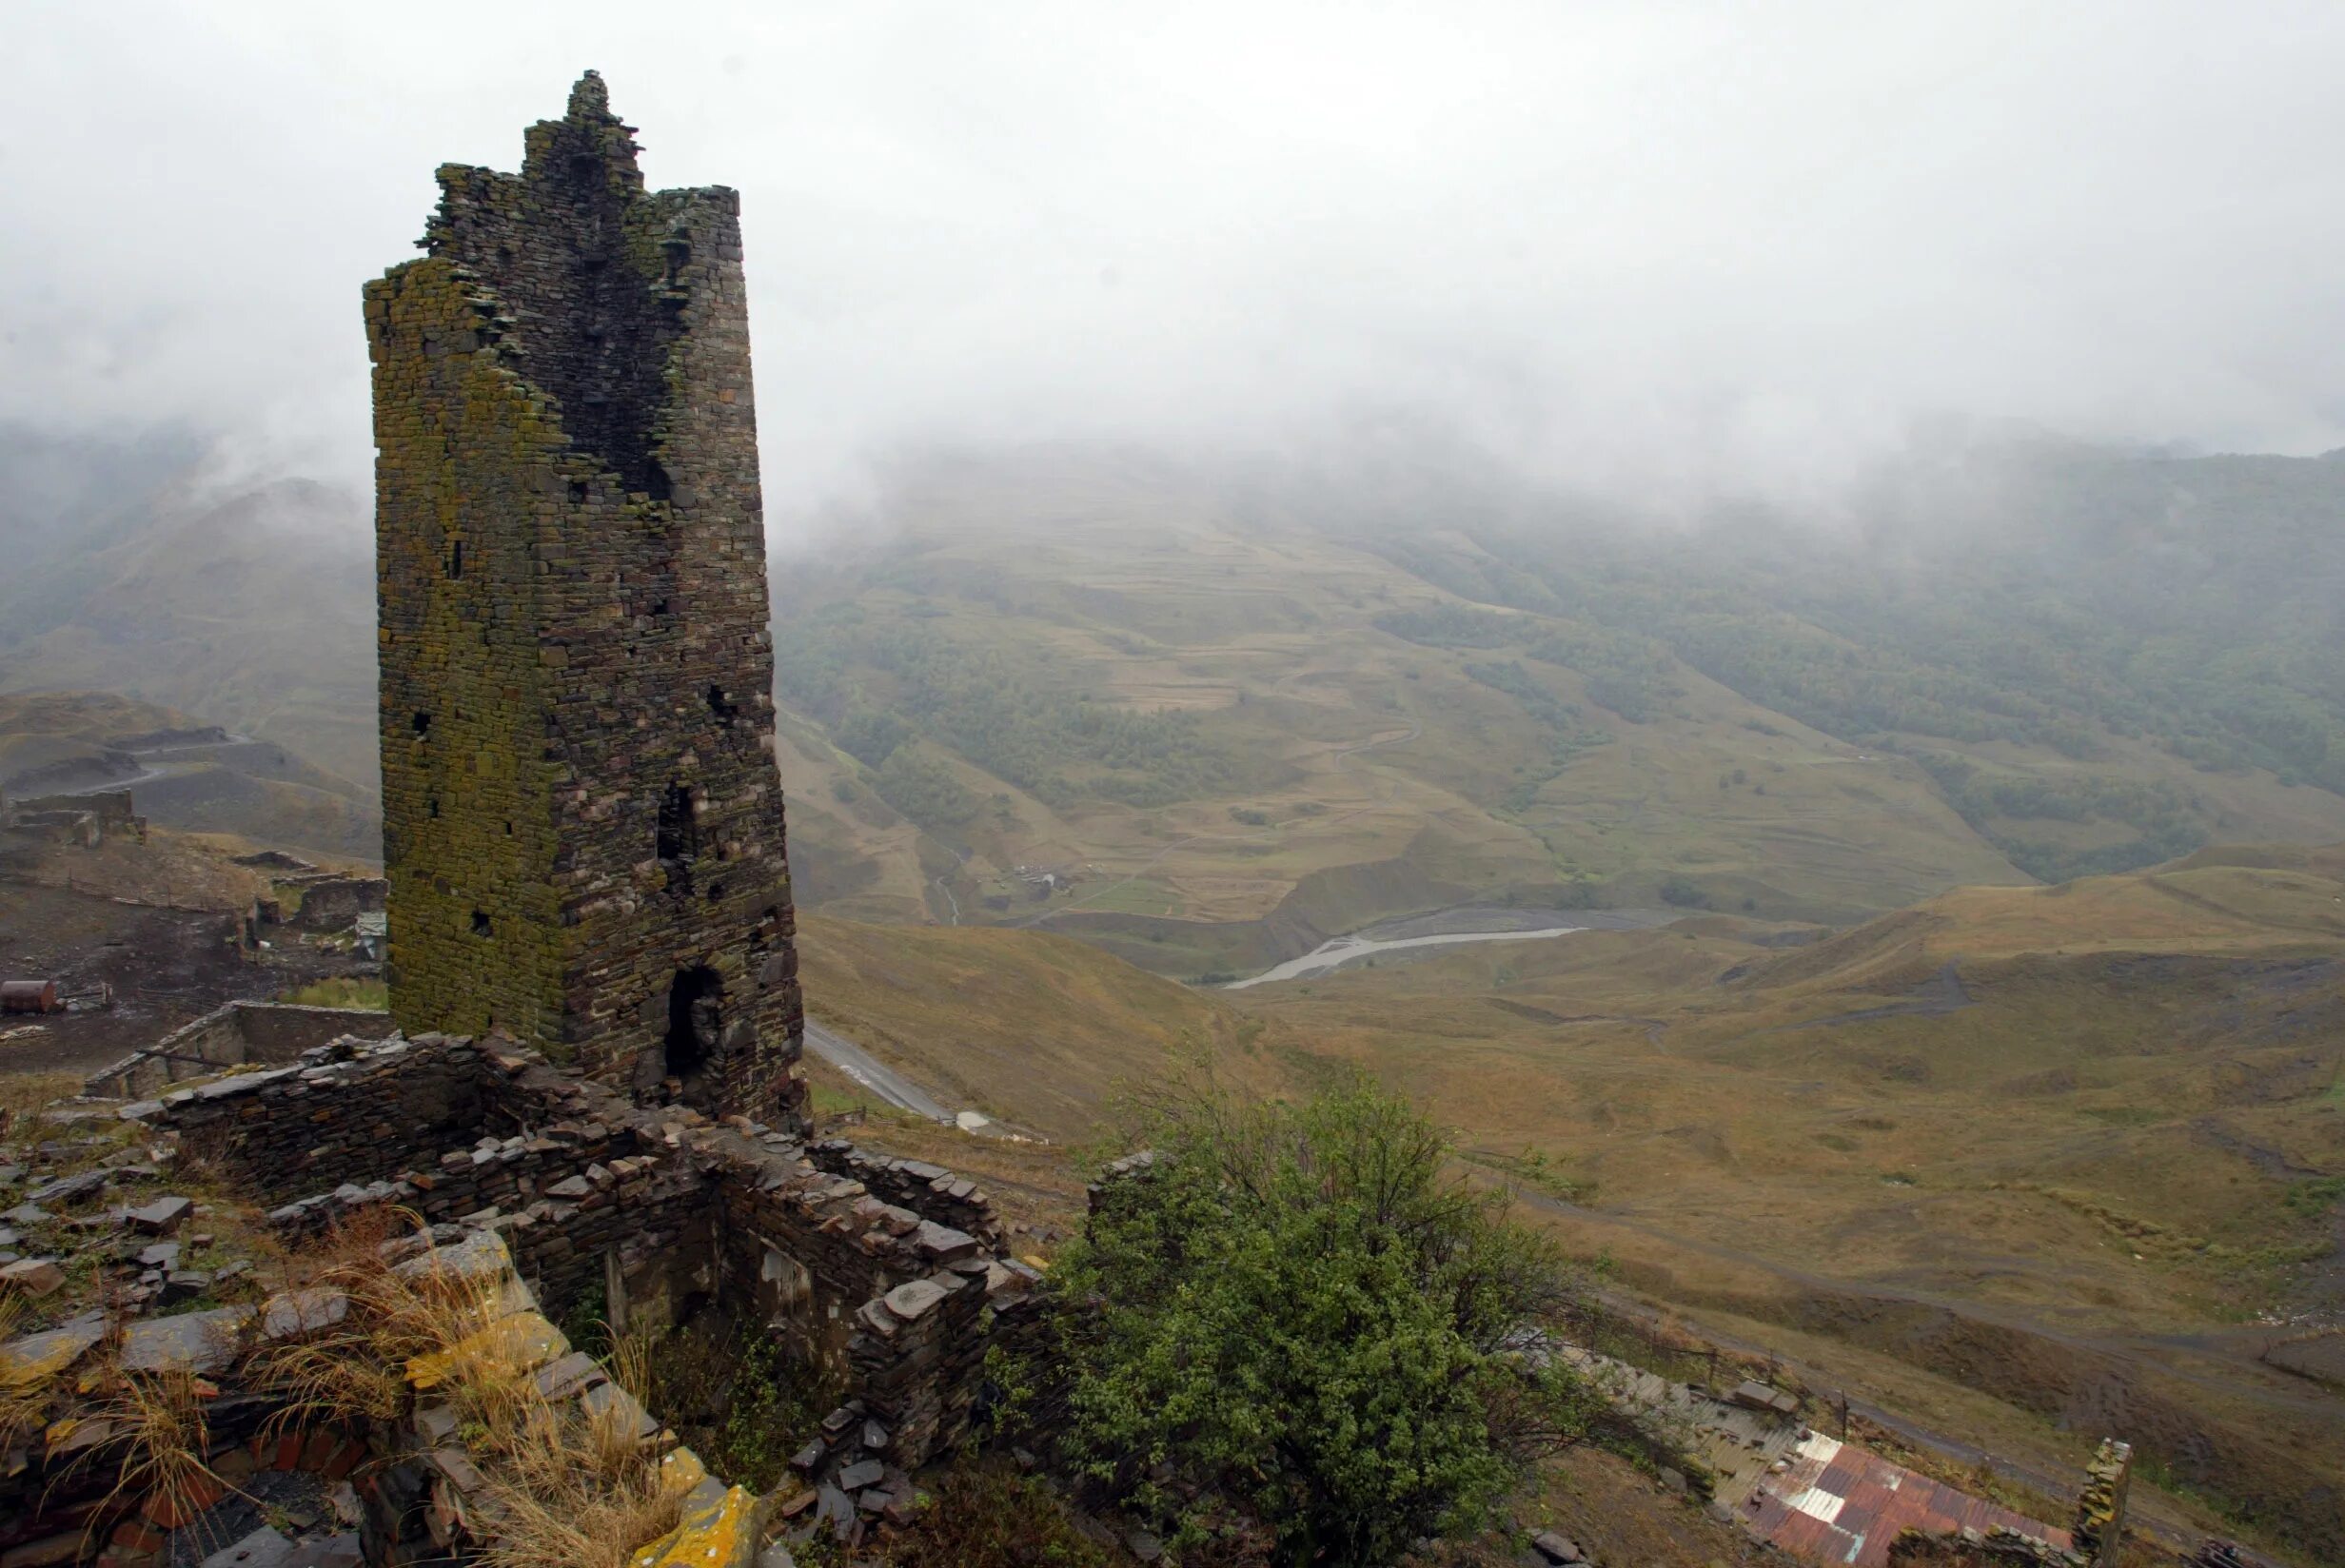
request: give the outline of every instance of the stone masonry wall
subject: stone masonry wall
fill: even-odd
[[[863,1150],[847,1140],[828,1140],[809,1146],[806,1155],[819,1169],[862,1183],[875,1197],[975,1237],[990,1247],[999,1245],[999,1230],[989,1200],[974,1182],[934,1164]]]
[[[273,1203],[301,1198],[343,1186],[379,1181],[437,1157],[453,1144],[471,1141],[490,1120],[495,1069],[468,1041],[427,1035],[411,1042],[396,1038],[372,1047],[353,1047],[340,1062],[323,1059],[336,1048],[322,1048],[305,1062],[227,1078],[125,1107],[122,1115],[175,1130],[189,1152],[219,1163],[256,1194]]]
[[[378,446],[379,647],[392,1013],[406,1031],[503,1029],[649,1102],[667,1098],[798,1126],[804,1091],[793,1073],[802,1036],[780,786],[773,757],[772,657],[737,196],[727,188],[646,192],[630,130],[610,114],[600,78],[587,74],[562,118],[530,127],[520,175],[448,165],[423,259],[395,268],[365,290]]]

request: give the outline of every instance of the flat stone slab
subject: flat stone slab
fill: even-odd
[[[30,1204],[46,1204],[68,1205],[103,1191],[111,1174],[101,1169],[49,1180],[36,1186],[26,1193],[26,1201]]]
[[[582,1351],[572,1350],[535,1373],[536,1386],[541,1395],[550,1401],[565,1399],[595,1383],[608,1380],[593,1357]]]
[[[930,1280],[916,1280],[897,1286],[888,1292],[883,1301],[888,1311],[897,1318],[909,1322],[924,1316],[946,1299],[947,1293],[943,1287]]]
[[[1745,1380],[1727,1395],[1728,1402],[1754,1410],[1767,1410],[1785,1415],[1794,1414],[1798,1408],[1798,1401],[1796,1397],[1754,1380]]]
[[[107,1323],[104,1313],[92,1312],[73,1319],[54,1329],[25,1336],[0,1346],[0,1388],[17,1388],[55,1376],[69,1368],[106,1334]]]
[[[607,1409],[621,1430],[629,1432],[640,1441],[657,1435],[660,1424],[645,1411],[640,1404],[616,1383],[604,1382],[589,1388],[581,1398],[581,1403],[592,1416],[602,1416]]]
[[[363,1568],[364,1558],[357,1534],[352,1531],[317,1540],[295,1543],[292,1551],[278,1568]]]
[[[162,1198],[144,1205],[129,1209],[126,1217],[132,1227],[148,1234],[170,1235],[192,1214],[194,1205],[191,1199],[175,1195]]]
[[[425,1278],[437,1273],[460,1280],[504,1273],[509,1266],[509,1254],[501,1237],[490,1231],[475,1230],[452,1245],[438,1245],[399,1264],[393,1272],[405,1279]]]
[[[0,1266],[0,1290],[45,1298],[63,1286],[67,1278],[63,1269],[54,1260],[45,1258],[27,1258]]]
[[[155,1372],[180,1368],[205,1375],[224,1369],[233,1361],[247,1315],[239,1307],[144,1320],[130,1325],[126,1332],[120,1362],[127,1370]]]
[[[915,1234],[915,1243],[923,1253],[940,1262],[953,1262],[975,1255],[981,1248],[977,1240],[964,1232],[928,1221],[923,1221]]]
[[[887,1468],[882,1460],[867,1459],[842,1468],[838,1474],[837,1483],[843,1491],[856,1492],[875,1485],[884,1478]]]
[[[342,1322],[348,1315],[349,1298],[341,1291],[309,1286],[273,1296],[264,1305],[260,1330],[266,1339],[276,1341],[323,1330]]]
[[[1579,1547],[1569,1539],[1553,1531],[1544,1531],[1532,1536],[1531,1545],[1551,1564],[1562,1565],[1582,1562],[1586,1560]]]

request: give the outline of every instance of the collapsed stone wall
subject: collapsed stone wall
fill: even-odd
[[[107,827],[130,828],[144,823],[135,813],[132,791],[124,790],[70,794],[22,797],[10,803],[12,809],[23,812],[59,811],[91,814]]]
[[[597,1292],[613,1324],[679,1323],[701,1302],[720,1303],[738,1321],[787,1325],[790,1348],[800,1358],[828,1358],[846,1371],[850,1394],[800,1467],[823,1479],[875,1460],[910,1468],[949,1448],[968,1431],[995,1336],[1022,1331],[1038,1275],[988,1246],[1001,1227],[980,1188],[944,1168],[820,1145],[821,1161],[790,1135],[739,1116],[718,1124],[686,1107],[646,1107],[512,1043],[427,1034],[371,1045],[345,1040],[312,1050],[302,1063],[185,1089],[124,1109],[281,1205],[268,1218],[288,1238],[305,1237],[364,1207],[397,1203],[433,1223],[459,1223],[499,1234],[540,1301],[558,1316]],[[877,1178],[882,1194],[849,1169]]]
[[[729,188],[646,191],[631,130],[611,114],[601,79],[588,72],[562,118],[530,127],[520,174],[446,165],[423,259],[394,268],[365,288],[377,447],[380,690],[391,1012],[407,1033],[506,1031],[648,1102],[678,1098],[706,1112],[743,1111],[789,1128],[802,1121],[802,1029],[780,784],[773,755],[772,655],[738,201]]]
[[[384,911],[386,903],[388,883],[383,878],[325,875],[279,880],[274,886],[281,895],[291,892],[299,902],[285,923],[296,930],[317,932],[334,932],[347,930],[361,913]]]
[[[993,1209],[976,1184],[938,1165],[866,1151],[845,1139],[833,1139],[811,1145],[805,1152],[818,1169],[860,1183],[880,1201],[907,1208],[975,1237],[990,1246],[997,1245],[1001,1235]]]
[[[158,1095],[174,1083],[214,1075],[224,1068],[258,1063],[273,1065],[291,1064],[306,1050],[343,1036],[377,1041],[391,1032],[392,1024],[385,1014],[367,1010],[311,1007],[290,1004],[234,1001],[175,1029],[151,1045],[116,1061],[86,1080],[84,1093],[107,1097],[140,1098]]]

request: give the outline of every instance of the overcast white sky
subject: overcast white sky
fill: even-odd
[[[1429,407],[1559,477],[1618,486],[1823,486],[1929,413],[2020,419],[2086,437],[2313,452],[2345,440],[2345,4],[1771,0],[1764,4],[340,4],[8,2],[0,14],[0,418],[122,430],[170,420],[220,431],[245,460],[365,485],[369,451],[360,281],[412,254],[443,160],[515,167],[525,122],[558,114],[580,69],[600,68],[658,186],[728,183],[743,192],[769,507],[778,518],[852,479],[866,455],[902,443],[1110,436],[1189,441],[1285,440],[1366,404]]]

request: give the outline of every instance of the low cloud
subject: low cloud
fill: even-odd
[[[310,5],[20,5],[0,71],[9,101],[0,419],[67,429],[201,428],[233,463],[365,485],[369,449],[359,284],[413,251],[443,160],[515,167],[524,122],[557,113],[579,69],[598,67],[643,141],[654,185],[727,183],[742,189],[770,509],[783,527],[854,486],[876,458],[926,444],[1103,439],[1241,452],[1310,441],[1376,409],[1432,418],[1545,479],[1673,506],[1745,492],[1819,508],[1926,420],[2015,420],[2088,439],[2308,452],[2345,442],[2345,181],[2344,10],[2328,5],[1970,4],[1952,5],[831,6],[407,5],[394,14]]]

